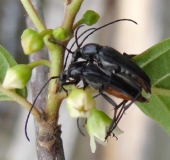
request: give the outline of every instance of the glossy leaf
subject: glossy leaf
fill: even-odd
[[[163,41],[150,48],[141,54],[135,57],[134,56],[134,61],[147,73],[150,78],[152,87],[152,92],[149,103],[136,103],[143,112],[147,115],[153,119],[164,128],[169,135],[170,135],[170,39],[167,39]]]
[[[1,45],[0,47],[0,85],[1,85],[4,79],[8,68],[15,66],[17,64],[15,60],[13,58]],[[24,89],[18,89],[17,88],[16,93],[23,97],[26,97],[27,96],[27,92],[26,88]],[[13,100],[9,97],[0,92],[0,101],[10,101]]]

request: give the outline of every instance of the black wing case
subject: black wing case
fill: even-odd
[[[120,92],[128,96],[132,99],[135,98],[138,93],[141,92],[141,88],[138,86],[134,87],[134,85],[131,85],[125,82],[124,80],[113,74],[112,75],[111,79],[109,78],[111,77],[106,74],[95,65],[93,64],[87,65],[83,72],[83,76],[86,82],[96,84],[101,84],[105,86],[108,86],[108,88],[111,88]]]
[[[104,68],[105,67],[107,70],[107,66],[108,64],[113,65],[111,64],[115,65],[115,64],[128,71],[130,75],[131,74],[134,75],[136,80],[137,80],[140,85],[144,88],[147,93],[150,93],[151,91],[150,79],[149,78],[145,72],[136,64],[127,56],[123,56],[121,53],[114,49],[110,47],[106,47],[101,48],[99,52],[99,58]],[[107,62],[106,64],[104,63]]]

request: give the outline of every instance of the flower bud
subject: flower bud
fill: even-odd
[[[21,44],[25,54],[28,55],[32,53],[36,52],[40,50],[44,47],[43,37],[35,31],[30,29],[26,29],[23,33],[21,37]]]
[[[91,115],[87,118],[86,127],[88,133],[90,137],[90,144],[92,153],[94,153],[96,149],[95,139],[96,141],[104,145],[108,142],[106,141],[105,140],[106,134],[109,127],[112,121],[113,120],[109,117],[103,112],[99,110],[98,110],[94,107],[92,110]],[[113,131],[114,135],[118,135],[122,133],[123,133],[117,126]]]
[[[21,40],[22,39],[27,36],[31,34],[33,34],[38,33],[36,31],[29,28],[28,28],[24,30],[21,36]]]
[[[89,26],[90,26],[96,23],[100,17],[99,14],[91,10],[87,10],[84,14],[81,20],[81,22]]]
[[[53,31],[53,35],[55,39],[59,40],[63,40],[67,38],[67,32],[64,28],[60,27],[58,27]]]
[[[69,95],[66,101],[67,104],[66,105],[68,110],[71,117],[76,117],[74,118],[81,117],[88,117],[90,114],[92,109],[95,105],[95,102],[91,95],[87,92],[82,89],[74,89]]]
[[[23,64],[20,64],[8,69],[4,80],[2,86],[6,89],[21,89],[25,87],[29,80],[31,76],[32,69],[27,65]]]

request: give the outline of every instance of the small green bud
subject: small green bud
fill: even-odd
[[[28,29],[24,31],[21,37],[21,44],[25,54],[27,55],[31,54],[40,50],[44,47],[43,37],[35,31],[30,29]]]
[[[104,113],[104,112],[99,110],[94,107],[92,110],[91,115],[87,118],[86,127],[88,133],[90,137],[90,144],[92,153],[94,153],[96,149],[96,146],[95,139],[100,143],[104,145],[106,145],[107,141],[105,141],[105,137],[108,129],[112,121],[113,120]],[[123,133],[117,126],[113,131],[114,135],[118,135],[122,133]]]
[[[64,28],[60,27],[58,27],[53,31],[53,35],[55,39],[59,40],[63,40],[67,38],[67,32]]]
[[[99,14],[91,10],[87,10],[84,14],[81,20],[81,22],[89,26],[90,26],[96,23],[100,17]]]
[[[22,39],[28,35],[31,34],[33,34],[38,33],[36,31],[29,28],[28,28],[24,30],[21,36],[21,40]]]
[[[21,64],[8,69],[4,80],[2,86],[6,89],[21,89],[25,87],[29,80],[30,79],[32,70],[30,66],[29,65]]]
[[[82,89],[74,89],[69,95],[66,101],[66,105],[68,110],[71,117],[76,117],[74,118],[81,117],[88,117],[90,114],[92,109],[95,105],[95,102],[92,96],[87,92]]]

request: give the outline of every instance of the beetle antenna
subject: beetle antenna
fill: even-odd
[[[98,28],[97,28],[86,36],[79,46],[80,48],[84,42],[90,35],[99,30],[105,27],[118,22],[123,21],[130,21],[136,24],[138,23],[133,20],[129,19],[118,19],[118,20],[111,22],[102,26]]]
[[[62,47],[69,52],[68,53],[68,54],[67,54],[65,63],[63,67],[63,72],[66,66],[66,62],[67,63],[69,53],[73,53],[71,54],[75,53],[70,50],[72,49],[69,49],[65,46],[62,44],[58,42],[53,39],[49,39],[49,41]]]
[[[77,40],[84,35],[87,32],[91,30],[95,30],[96,28],[91,28],[84,31],[84,32],[79,35],[77,38]],[[70,49],[71,50],[75,44],[76,42],[76,39],[72,45]],[[78,30],[78,29],[77,29]],[[79,46],[80,46],[80,45]],[[80,47],[79,47],[80,48]]]
[[[65,60],[65,64],[64,63],[63,70],[65,70],[65,68],[67,64],[68,57],[70,53],[72,53],[73,54],[73,52],[71,50],[74,45],[76,43],[77,47],[79,48],[78,39],[80,38],[76,36],[78,35],[78,31],[80,28],[83,27],[84,25],[79,26],[78,28],[76,29],[76,32],[75,32],[75,42],[72,44],[71,48],[69,49],[70,51],[67,50],[69,52],[67,53],[66,60]],[[71,51],[71,52],[70,51]]]
[[[91,28],[85,31],[80,35],[79,35],[73,43],[70,49],[69,49],[71,52],[68,51],[65,61],[65,63],[63,67],[63,70],[65,70],[67,63],[68,58],[70,53],[73,53],[71,50],[75,44],[77,40],[78,41],[79,38],[81,37],[87,32],[91,30],[97,29],[95,28]],[[77,28],[76,32],[77,31],[78,34],[78,29],[80,28]],[[80,48],[79,44],[78,47],[79,48]],[[78,43],[77,42],[77,44],[78,44]]]
[[[49,38],[49,40],[50,42],[58,45],[62,47],[66,50],[71,53],[75,53],[73,52],[65,46],[52,38]]]
[[[38,94],[34,100],[34,101],[30,109],[26,119],[25,126],[25,135],[28,141],[30,141],[30,140],[27,133],[27,126],[28,122],[32,109],[33,109],[36,102],[39,96],[42,92],[43,90],[49,82],[53,79],[60,78],[57,76],[53,76],[55,77],[51,77],[44,85],[41,89]]]
[[[78,48],[80,48],[79,44],[78,43],[78,30],[82,27],[84,27],[84,25],[81,25],[76,29],[75,34],[75,41]]]

